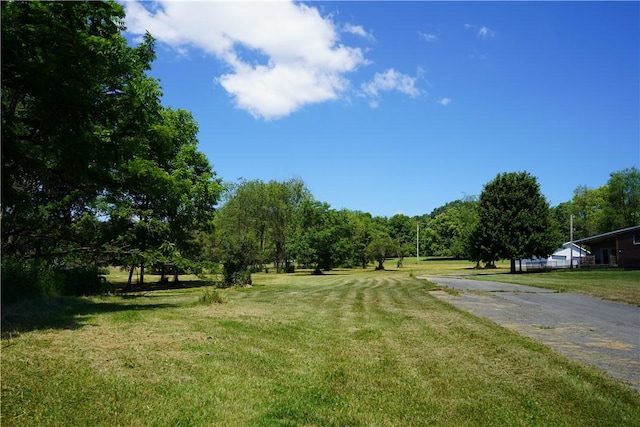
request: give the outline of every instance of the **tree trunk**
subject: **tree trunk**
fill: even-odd
[[[282,243],[276,243],[276,273],[281,273],[281,270],[284,263],[283,256],[283,250]]]
[[[166,278],[166,265],[163,261],[161,269],[161,275],[160,282],[163,283],[165,282]]]
[[[514,258],[513,257],[510,261],[510,273],[516,273],[516,263]]]
[[[140,268],[140,276],[139,285],[141,285],[141,287],[144,283],[144,268],[145,268],[144,264],[141,263]]]
[[[130,288],[132,284],[132,278],[135,267],[135,265],[132,265],[129,273],[128,282],[128,288]]]

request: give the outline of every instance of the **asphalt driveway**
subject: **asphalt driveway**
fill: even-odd
[[[538,340],[561,354],[582,363],[596,366],[608,372],[611,376],[626,382],[632,387],[640,391],[640,307],[606,301],[574,293],[559,293],[552,290],[505,283],[479,281],[455,277],[423,277],[431,282],[459,291],[459,297],[443,291],[432,292],[436,296],[461,309],[491,320],[505,327],[515,330],[521,334]]]

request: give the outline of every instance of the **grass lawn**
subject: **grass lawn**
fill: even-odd
[[[193,426],[316,426],[529,425],[622,426],[637,425],[640,418],[640,394],[596,369],[584,367],[562,357],[543,346],[496,325],[460,311],[430,295],[431,284],[414,278],[432,266],[416,266],[385,272],[339,270],[323,276],[262,274],[253,275],[254,287],[218,291],[226,302],[201,305],[202,287],[26,304],[3,313],[1,424],[8,426],[58,425]],[[469,264],[437,264],[440,272],[468,268]]]

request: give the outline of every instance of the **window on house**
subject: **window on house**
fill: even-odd
[[[633,235],[633,244],[636,245],[640,245],[640,235]]]

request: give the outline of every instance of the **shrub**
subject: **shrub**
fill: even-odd
[[[217,289],[213,289],[206,287],[203,293],[199,299],[199,303],[203,305],[210,305],[214,303],[222,303],[227,302],[222,295]]]
[[[223,286],[227,287],[232,286],[238,286],[251,285],[251,267],[252,263],[247,254],[251,252],[250,245],[247,241],[240,241],[238,242],[231,242],[225,251],[222,257],[221,262],[223,266]]]
[[[80,267],[74,268],[61,269],[55,272],[56,279],[59,289],[59,294],[67,296],[74,296],[93,295],[103,293],[107,291],[107,285],[105,280],[101,278],[99,270],[94,267]]]
[[[1,291],[2,305],[6,306],[26,299],[45,298],[60,296],[76,296],[98,294],[106,291],[108,286],[97,267],[80,267],[72,268],[48,266],[36,260],[23,260],[16,258],[3,258],[1,265]]]
[[[52,294],[54,290],[50,289],[53,278],[51,273],[42,268],[38,263],[25,261],[13,258],[2,258],[1,269],[1,291],[2,305],[5,306],[21,300],[41,297]]]
[[[223,285],[227,287],[232,286],[243,286],[252,284],[251,273],[250,268],[246,267],[241,267],[237,265],[231,264],[232,265],[226,264],[223,267]]]

